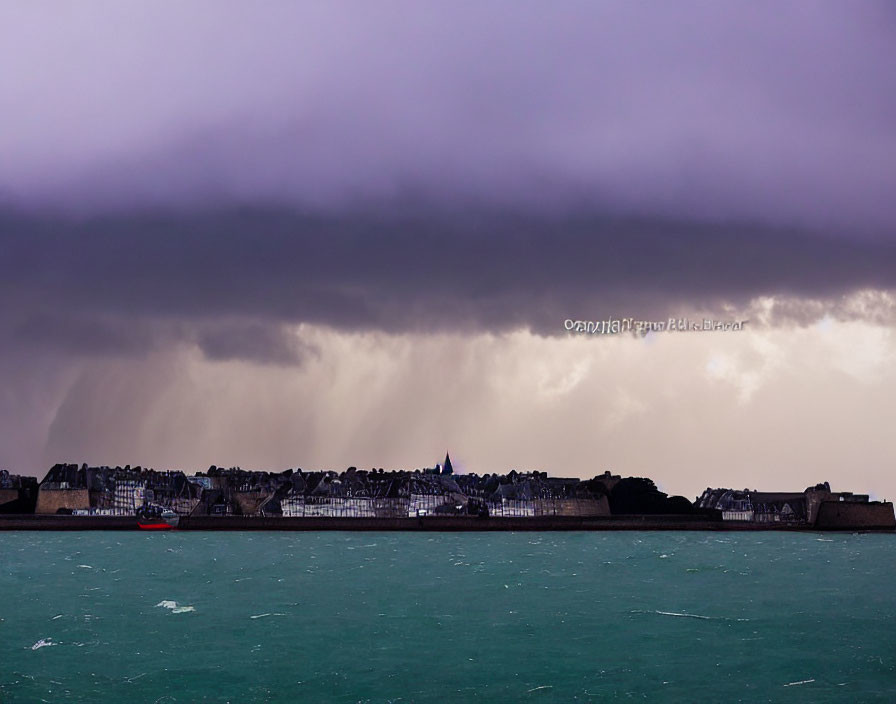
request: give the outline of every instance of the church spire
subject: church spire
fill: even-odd
[[[442,474],[449,475],[453,474],[453,469],[449,455],[446,450],[446,455],[444,463],[442,469]]]

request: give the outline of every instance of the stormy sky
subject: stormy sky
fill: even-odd
[[[449,447],[467,472],[544,469],[555,475],[590,476],[605,469],[652,476],[667,490],[693,495],[709,484],[797,490],[822,479],[845,489],[896,494],[886,439],[896,407],[893,334],[896,316],[896,14],[891,3],[531,2],[233,3],[9,3],[0,9],[0,369],[0,467],[38,476],[58,460],[203,469],[212,463],[258,468],[429,465]],[[745,331],[588,339],[567,334],[563,321],[630,317],[660,320],[681,316],[750,320]]]

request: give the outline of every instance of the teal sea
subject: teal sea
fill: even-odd
[[[597,533],[239,533],[11,532],[0,535],[0,702],[118,702],[158,704],[209,702],[894,702],[896,695],[896,536],[838,534],[625,532]]]

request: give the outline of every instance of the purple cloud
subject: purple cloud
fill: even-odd
[[[892,234],[896,215],[890,194],[896,190],[896,95],[890,78],[896,65],[896,17],[887,3],[800,5],[692,2],[647,6],[624,3],[488,4],[401,3],[310,5],[271,2],[260,8],[192,2],[175,7],[83,4],[62,9],[23,4],[2,9],[0,59],[7,68],[0,83],[4,128],[0,136],[0,186],[10,202],[84,210],[258,203],[340,210],[348,203],[393,201],[411,196],[441,203],[568,211],[584,203],[603,212],[695,219],[733,219],[854,233]]]

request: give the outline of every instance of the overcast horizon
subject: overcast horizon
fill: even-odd
[[[204,469],[213,464],[266,470],[430,467],[449,451],[459,472],[537,471],[588,478],[604,471],[653,478],[664,491],[693,498],[708,486],[799,491],[818,482],[887,499],[896,496],[890,437],[896,400],[896,11],[891,3],[625,2],[351,3],[96,2],[38,2],[0,6],[0,298],[0,379],[0,469],[41,477],[56,462]],[[607,335],[575,335],[565,322],[630,318],[748,321],[741,330]]]

